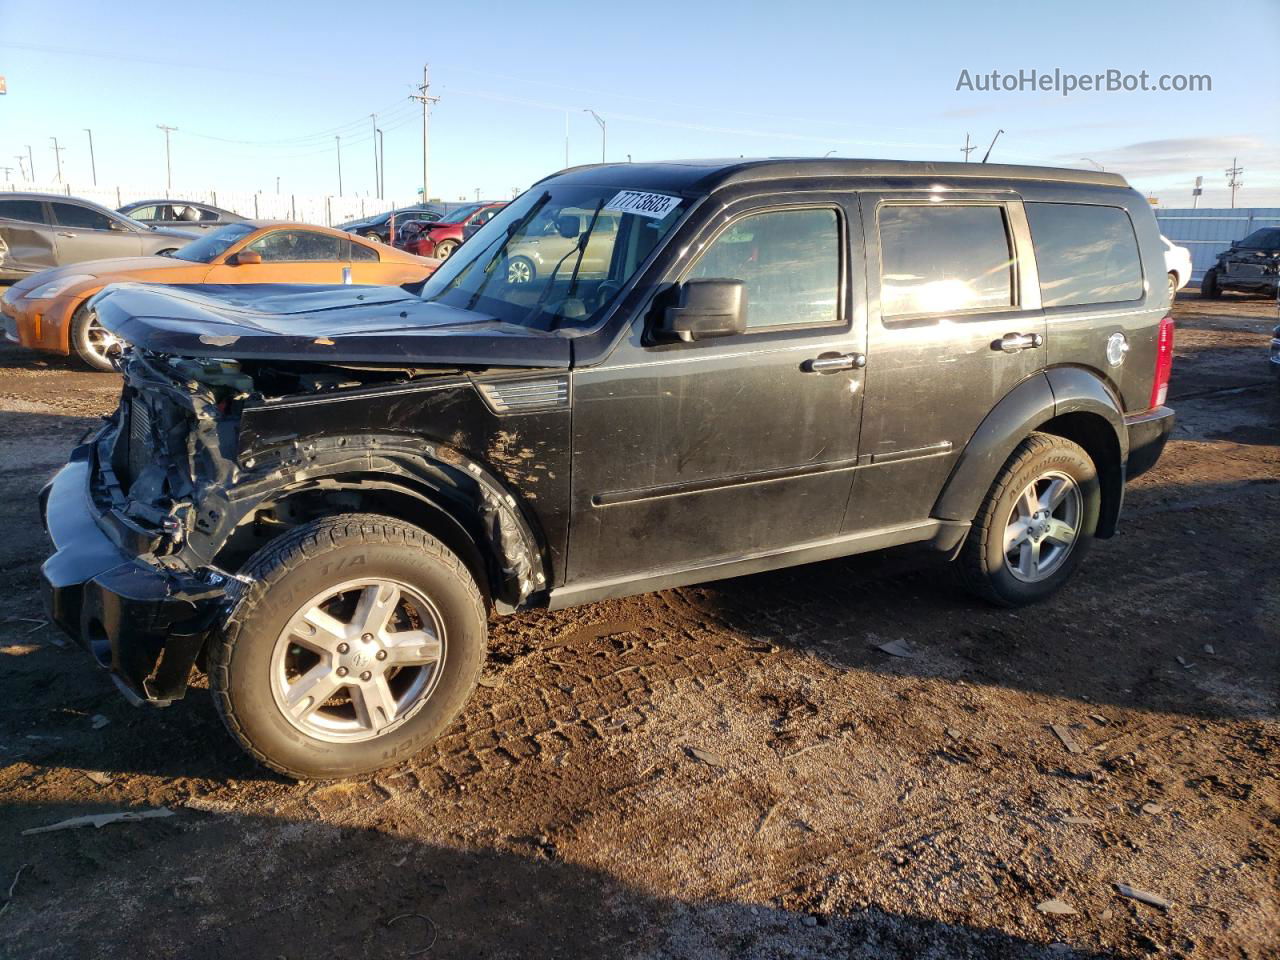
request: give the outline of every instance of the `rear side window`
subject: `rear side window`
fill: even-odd
[[[7,199],[0,201],[0,218],[4,218],[33,223],[47,223],[44,213],[42,201],[31,200]]]
[[[303,230],[282,230],[273,232],[250,244],[246,249],[259,253],[264,262],[313,262],[340,261],[343,242],[340,237]]]
[[[58,225],[63,226],[105,231],[110,229],[113,221],[104,214],[86,207],[60,202],[52,202],[54,220]]]
[[[380,258],[378,252],[373,248],[357,242],[350,242],[350,259],[354,262],[378,262]]]
[[[701,255],[687,276],[693,278],[739,279],[745,282],[748,329],[837,323],[840,236],[836,212],[828,208],[761,213],[742,218],[725,229]]]
[[[881,253],[881,306],[884,317],[937,314],[1000,309],[1014,306],[1013,254],[1004,209],[998,204],[930,204],[886,204],[878,210]]]
[[[1118,207],[1080,204],[1031,202],[1025,206],[1037,260],[1043,307],[1134,301],[1143,297],[1143,278],[1140,256],[1134,229],[1126,211]]]

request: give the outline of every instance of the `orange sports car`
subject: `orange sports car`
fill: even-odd
[[[111,370],[111,355],[120,349],[120,342],[98,324],[88,299],[109,284],[122,281],[169,284],[338,284],[401,285],[426,279],[442,261],[417,256],[331,228],[295,223],[245,221],[218,228],[167,255],[81,262],[40,272],[19,281],[6,291],[0,303],[7,338],[35,350],[77,355],[94,369]]]

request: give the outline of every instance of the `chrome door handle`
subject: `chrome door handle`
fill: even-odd
[[[57,236],[69,238],[73,238],[77,236],[75,233],[66,231],[57,231]]]
[[[840,355],[836,354],[824,355],[805,361],[802,367],[804,372],[815,373],[829,373],[864,368],[866,363],[865,355],[854,353]]]
[[[1043,336],[1037,333],[1029,334],[1010,333],[1005,335],[999,340],[992,344],[993,349],[997,349],[1010,354],[1021,350],[1037,348],[1043,344]]]

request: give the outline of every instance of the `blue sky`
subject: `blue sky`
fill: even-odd
[[[9,90],[0,100],[0,166],[15,167],[30,143],[39,181],[53,180],[52,136],[60,138],[66,180],[89,183],[87,127],[93,130],[100,184],[164,184],[164,137],[157,124],[173,124],[174,187],[275,190],[320,193],[338,189],[333,134],[342,136],[345,193],[372,191],[374,171],[369,114],[377,111],[384,131],[388,193],[407,200],[421,183],[421,111],[408,98],[428,61],[432,72],[432,193],[445,198],[505,196],[563,165],[567,116],[571,164],[600,158],[600,132],[587,107],[606,118],[610,161],[709,156],[824,155],[959,160],[967,132],[983,152],[996,129],[1003,128],[993,161],[1084,166],[1088,157],[1171,206],[1188,205],[1192,178],[1205,176],[1204,206],[1226,205],[1225,170],[1234,154],[1245,169],[1239,205],[1280,206],[1280,100],[1275,93],[1274,54],[1280,43],[1280,1],[1238,0],[1224,13],[1209,3],[982,3],[728,2],[616,4],[575,2],[347,3],[92,3],[79,0],[0,0],[0,69]],[[1034,69],[1043,71],[1210,74],[1213,92],[1076,93],[956,91],[959,75]]]

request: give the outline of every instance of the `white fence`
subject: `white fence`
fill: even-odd
[[[144,200],[166,199],[205,202],[249,218],[262,219],[285,219],[330,226],[419,202],[417,196],[405,199],[260,192],[166,189],[162,187],[95,186],[77,183],[43,183],[9,182],[0,185],[0,190],[21,191],[68,195],[88,199],[114,210],[128,203]]]

